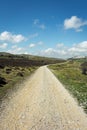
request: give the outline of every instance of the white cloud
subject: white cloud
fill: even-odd
[[[7,49],[5,48],[9,45],[6,43],[2,43],[4,44],[0,44],[0,49]]]
[[[83,26],[87,25],[87,21],[81,20],[83,19],[76,17],[78,16],[72,16],[72,17],[64,20],[64,28],[67,29],[75,29],[77,32],[84,31],[80,28]]]
[[[83,53],[87,54],[87,41],[83,41],[83,42],[76,44],[72,45],[74,46],[68,49],[70,50],[67,50],[71,53],[76,54],[74,53],[83,54]]]
[[[46,27],[45,24],[39,22],[41,21],[39,19],[35,19],[33,23],[35,26],[43,30],[47,28]]]
[[[20,34],[16,35],[6,31],[5,31],[1,33],[0,36],[0,41],[5,41],[15,43],[19,43],[25,40],[26,40],[26,38]]]
[[[29,48],[34,48],[36,45],[37,44],[31,43],[29,46]]]
[[[44,51],[46,55],[47,54],[48,55],[56,53],[57,51],[52,48],[49,48]]]
[[[47,48],[46,50],[43,50],[38,53],[39,55],[49,57],[55,57],[59,58],[60,57],[64,57],[65,54],[66,56],[66,52],[63,50],[59,50],[51,48]]]
[[[80,48],[82,48],[87,49],[87,41],[84,41],[78,44],[79,49]]]
[[[52,57],[63,58],[67,58],[77,56],[87,56],[87,41],[82,41],[84,42],[74,44],[70,47],[65,46],[63,43],[57,44],[58,45],[57,48],[48,48],[44,50],[41,50],[38,54],[38,55]]]

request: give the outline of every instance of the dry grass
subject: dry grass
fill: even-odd
[[[6,80],[6,84],[4,85],[5,84],[1,85],[0,83],[0,98],[1,98],[6,94],[9,89],[14,89],[15,88],[15,84],[20,83],[22,81],[28,76],[35,70],[36,70],[37,67],[32,66],[34,67],[10,67],[6,66],[6,67],[0,69],[0,77],[2,77]]]
[[[79,105],[81,105],[87,113],[87,75],[83,75],[81,70],[80,66],[82,62],[83,61],[77,60],[79,61],[75,61],[71,62],[71,61],[61,64],[58,64],[49,66],[49,67],[59,80],[63,83],[66,88],[67,89],[69,90],[72,95],[73,93],[73,95],[78,101]]]

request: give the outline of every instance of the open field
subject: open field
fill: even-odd
[[[87,113],[87,75],[82,74],[81,65],[82,63],[86,61],[86,59],[81,59],[77,60],[69,61],[68,62],[61,64],[50,65],[49,67],[59,80],[64,84],[65,88],[69,90],[69,91],[76,99],[77,100],[78,100],[79,105],[83,107],[86,113]]]

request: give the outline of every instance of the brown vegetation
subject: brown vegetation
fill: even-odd
[[[0,77],[0,87],[3,87],[3,85],[7,84],[6,79],[2,77]]]
[[[86,75],[87,73],[87,62],[85,62],[81,64],[82,74]]]

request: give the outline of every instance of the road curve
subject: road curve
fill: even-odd
[[[35,74],[28,79],[22,86],[21,89],[20,89],[8,97],[5,102],[4,100],[0,109],[2,109],[0,115],[0,130],[87,130],[87,117],[85,113],[83,111],[77,104],[76,102],[68,92],[56,78],[48,68],[44,66],[45,67],[40,67],[35,73]]]

